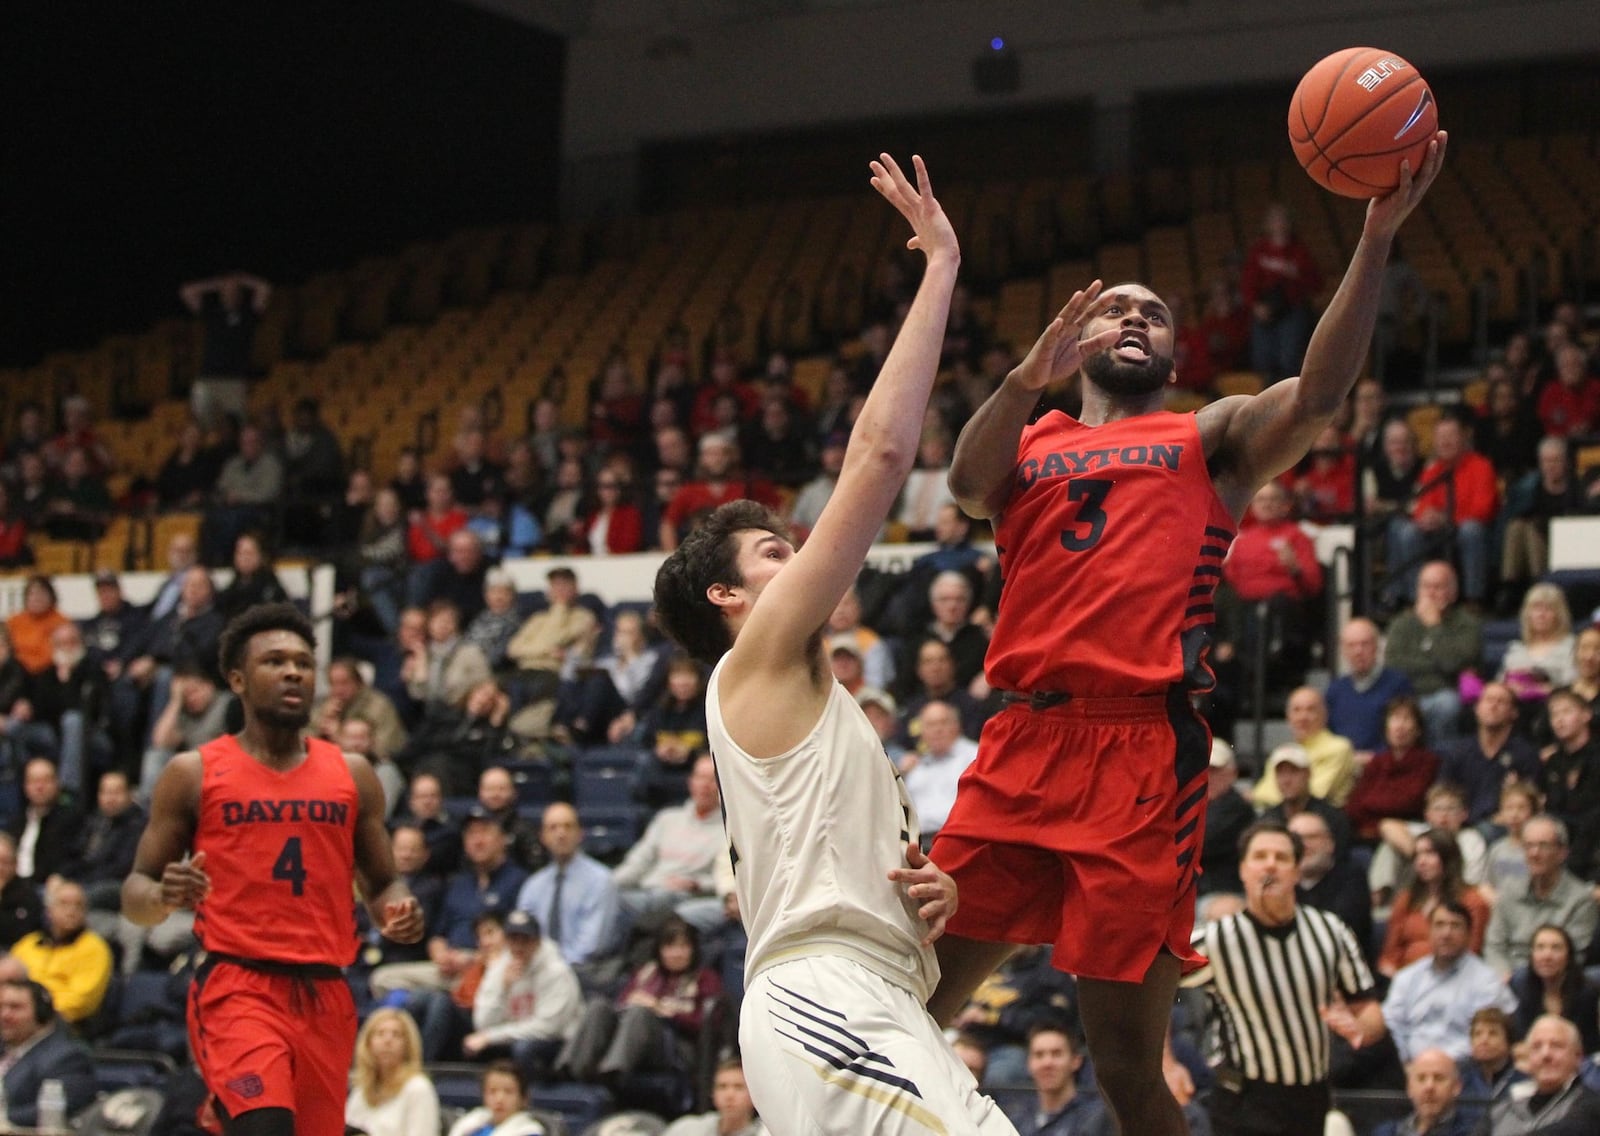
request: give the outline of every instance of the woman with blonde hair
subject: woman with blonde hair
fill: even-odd
[[[1506,682],[1522,702],[1542,702],[1553,689],[1568,685],[1574,678],[1574,642],[1570,609],[1563,591],[1552,583],[1539,583],[1531,587],[1525,595],[1520,612],[1521,637],[1510,644],[1502,664],[1500,680]]]
[[[420,1032],[411,1017],[397,1008],[380,1008],[368,1018],[359,1035],[356,1046],[354,1084],[346,1105],[346,1125],[372,1136],[438,1136],[440,1129],[439,1102],[431,1081],[422,1071]]]

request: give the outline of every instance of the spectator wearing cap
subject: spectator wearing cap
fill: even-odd
[[[871,686],[863,686],[855,695],[857,703],[862,709],[883,744],[886,755],[900,768],[909,752],[899,741],[900,726],[897,705],[893,697],[887,691]]]
[[[876,632],[862,623],[862,608],[859,594],[853,584],[844,594],[829,617],[827,628],[831,644],[847,640],[854,644],[862,661],[863,679],[866,685],[886,690],[893,682],[895,677],[893,653],[888,644]]]
[[[955,800],[959,777],[978,755],[977,743],[962,735],[960,718],[955,708],[946,702],[935,700],[924,705],[919,715],[920,726],[918,751],[905,757],[901,763],[906,790],[916,810],[921,832],[925,841],[942,827]]]
[[[116,572],[102,571],[95,574],[94,584],[98,610],[96,615],[80,622],[79,626],[91,658],[101,667],[109,680],[116,680],[129,659],[127,650],[135,641],[148,623],[148,614],[145,609],[132,606],[126,602]]]
[[[450,989],[476,956],[475,921],[482,910],[510,911],[528,873],[508,857],[509,837],[490,810],[475,804],[463,821],[462,843],[465,866],[450,878],[446,886],[436,934],[428,942],[428,962],[384,965],[373,972],[370,984],[375,999],[397,990]]]
[[[1260,819],[1286,825],[1295,816],[1303,812],[1311,812],[1321,817],[1327,825],[1334,838],[1336,860],[1343,862],[1348,856],[1352,840],[1350,824],[1343,812],[1324,799],[1312,793],[1312,759],[1304,746],[1296,743],[1286,743],[1274,749],[1269,756],[1262,782],[1271,782],[1277,802],[1262,813]]]
[[[1238,839],[1255,819],[1255,810],[1237,787],[1238,771],[1234,749],[1226,740],[1214,737],[1211,747],[1208,777],[1208,801],[1198,890],[1203,894],[1218,892],[1240,892],[1242,888],[1238,873]]]
[[[1294,742],[1301,748],[1310,762],[1311,773],[1310,792],[1335,807],[1342,807],[1352,791],[1357,775],[1352,743],[1328,730],[1326,705],[1321,694],[1314,688],[1302,686],[1290,692],[1286,704],[1286,716]],[[1267,808],[1279,802],[1279,791],[1275,781],[1269,776],[1258,781],[1251,795],[1257,807]]]
[[[852,697],[866,685],[864,659],[862,649],[852,635],[832,636],[829,641],[829,657],[833,677]]]
[[[600,628],[595,614],[579,602],[578,576],[569,568],[557,567],[547,573],[547,607],[522,623],[507,645],[506,657],[517,669],[512,683],[515,700],[521,705],[549,702],[552,708],[563,673],[574,672],[591,657]]]
[[[512,1060],[533,1078],[544,1074],[576,1029],[583,1009],[579,981],[555,944],[544,937],[537,919],[526,911],[512,910],[504,920],[506,948],[488,964],[473,1002],[473,1031],[461,1042],[464,1055],[473,1060],[487,1060],[508,1050]]]

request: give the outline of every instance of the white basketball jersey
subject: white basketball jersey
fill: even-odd
[[[939,980],[935,953],[920,944],[928,929],[902,886],[887,879],[889,869],[905,866],[906,843],[919,838],[915,812],[898,774],[866,716],[846,689],[835,681],[823,713],[807,737],[780,757],[753,759],[730,739],[719,710],[720,661],[708,682],[706,706],[710,749],[716,763],[742,918],[749,939],[745,969],[750,979],[774,964],[803,956],[830,955],[848,957],[926,1002]]]

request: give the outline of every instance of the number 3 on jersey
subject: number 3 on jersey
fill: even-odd
[[[1067,500],[1079,503],[1073,527],[1061,530],[1060,539],[1062,547],[1069,551],[1084,551],[1093,547],[1101,539],[1107,519],[1103,506],[1114,482],[1102,479],[1077,479],[1069,482],[1066,487]]]
[[[279,856],[272,866],[272,879],[290,882],[293,897],[303,897],[307,873],[303,865],[301,837],[292,837],[287,839]]]

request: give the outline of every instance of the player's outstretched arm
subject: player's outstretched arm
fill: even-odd
[[[382,789],[369,761],[360,755],[345,754],[346,763],[356,784],[359,800],[354,852],[357,883],[373,924],[386,938],[399,943],[419,942],[424,932],[424,920],[420,905],[395,869],[390,838],[384,822],[384,799]]]
[[[1111,346],[1121,332],[1114,327],[1084,343],[1077,335],[1097,306],[1102,283],[1099,279],[1074,294],[1025,357],[970,419],[958,438],[949,476],[950,491],[964,512],[975,518],[993,517],[1002,510],[1010,496],[1021,433],[1046,387],[1076,373],[1084,357]]]
[[[1276,384],[1256,396],[1222,400],[1203,409],[1198,416],[1211,466],[1220,476],[1219,488],[1238,517],[1257,488],[1304,457],[1316,435],[1330,423],[1362,372],[1376,321],[1384,273],[1395,234],[1437,177],[1444,159],[1448,136],[1441,130],[1430,144],[1421,169],[1415,172],[1403,163],[1400,183],[1394,191],[1370,202],[1363,232],[1338,290],[1312,333],[1300,376]]]
[[[950,301],[961,260],[957,238],[934,194],[922,158],[913,156],[915,186],[887,153],[871,164],[873,187],[911,223],[914,233],[906,247],[922,251],[927,259],[923,279],[897,338],[853,428],[841,474],[833,494],[796,559],[766,589],[733,648],[729,677],[811,665],[809,642],[856,577],[915,460],[926,406],[936,377]]]
[[[197,822],[201,771],[200,755],[193,751],[176,755],[161,773],[152,795],[151,816],[138,845],[132,871],[122,887],[122,915],[140,926],[156,926],[175,910],[194,907],[209,891],[209,879],[204,870],[204,853],[189,859]]]

